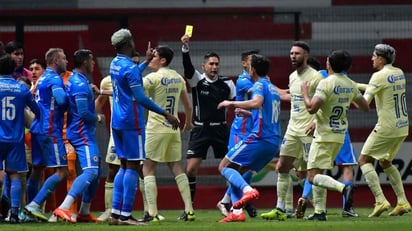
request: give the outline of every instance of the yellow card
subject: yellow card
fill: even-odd
[[[186,25],[185,34],[186,35],[189,37],[192,37],[193,27],[193,25]]]

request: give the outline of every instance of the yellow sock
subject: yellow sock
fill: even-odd
[[[145,190],[144,179],[140,178],[139,179],[139,189],[141,193],[142,197],[143,205],[143,211],[148,212],[148,206],[146,196]]]
[[[327,190],[326,188],[314,185],[313,186],[313,198],[314,208],[316,213],[321,213],[325,211],[326,209],[326,200]]]
[[[189,183],[187,175],[184,173],[181,174],[175,177],[175,180],[185,206],[185,211],[190,212],[188,211],[193,211],[192,202],[190,191]]]
[[[289,182],[289,184],[288,189],[286,194],[285,201],[285,209],[288,210],[293,210],[293,184],[291,179]]]
[[[386,199],[383,193],[382,189],[380,185],[379,178],[375,170],[375,169],[371,163],[366,163],[360,167],[367,183],[372,192],[375,197],[375,201],[378,202],[382,202],[386,200]]]
[[[326,188],[327,189],[335,191],[342,192],[345,186],[344,184],[338,181],[327,175],[321,174],[316,174],[314,178],[313,179],[313,185],[314,185]]]
[[[281,209],[284,210],[285,210],[285,203],[286,197],[290,182],[290,175],[287,173],[280,173],[278,174],[277,189],[277,203],[276,207]]]
[[[157,189],[156,180],[155,176],[146,176],[144,177],[145,193],[148,206],[148,211],[150,216],[154,216],[158,215],[157,202]]]
[[[105,198],[104,196],[105,202],[105,210],[111,210],[112,206],[112,202],[113,188],[113,182],[107,182],[106,180],[105,185]]]
[[[397,197],[397,200],[398,204],[402,204],[407,202],[407,200],[402,182],[400,174],[397,168],[393,165],[391,167],[384,169],[385,174],[388,176],[389,180],[394,191]]]

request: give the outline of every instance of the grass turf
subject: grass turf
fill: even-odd
[[[202,230],[214,231],[243,230],[255,231],[268,230],[274,230],[278,231],[282,230],[293,231],[301,230],[308,231],[331,231],[329,230],[337,231],[341,230],[348,231],[392,230],[409,230],[412,225],[411,213],[398,217],[389,217],[386,212],[378,218],[368,218],[367,215],[372,210],[363,208],[355,210],[359,213],[360,217],[356,218],[344,218],[340,217],[341,209],[328,209],[328,221],[324,222],[316,221],[300,220],[293,218],[283,221],[269,221],[259,218],[261,217],[251,218],[247,217],[246,222],[234,223],[217,223],[222,217],[218,210],[196,210],[196,221],[192,222],[186,222],[178,221],[177,218],[181,215],[182,211],[172,210],[161,210],[160,213],[167,219],[161,222],[153,224],[151,223],[146,226],[110,226],[106,223],[85,223],[69,224],[64,222],[50,223],[36,223],[10,224],[4,223],[0,225],[1,230],[47,231],[61,231],[65,230],[76,231],[86,231],[90,230],[97,231],[130,230],[144,229],[145,230],[174,231],[178,231],[189,230],[193,231]],[[259,209],[259,213],[268,211],[271,209]],[[140,217],[141,213],[135,212],[134,217]]]

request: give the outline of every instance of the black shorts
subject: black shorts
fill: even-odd
[[[218,125],[208,125],[196,126],[191,130],[190,136],[187,153],[187,159],[194,158],[199,158],[206,159],[208,150],[210,146],[212,146],[214,155],[215,158],[220,159],[224,157],[228,153],[228,148],[229,130],[226,123]]]

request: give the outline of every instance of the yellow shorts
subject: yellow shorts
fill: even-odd
[[[314,169],[314,168],[326,170],[332,169],[334,165],[334,161],[343,144],[342,143],[328,142],[318,142],[314,141],[311,146],[309,153],[308,161],[307,165],[307,169]]]
[[[280,156],[285,156],[294,157],[295,159],[294,164],[293,162],[294,167],[298,170],[306,170],[306,168],[308,157],[309,151],[313,138],[310,136],[294,136],[287,134],[285,134],[284,138],[283,138],[280,150]]]
[[[376,132],[372,131],[365,142],[363,147],[361,151],[361,155],[369,156],[377,160],[385,160],[392,161],[399,150],[404,141],[407,136],[399,137],[385,137],[379,136]]]
[[[146,153],[146,158],[156,162],[174,162],[182,160],[182,150],[180,133],[146,133],[145,149]]]
[[[111,135],[110,137],[109,142],[107,149],[106,158],[106,163],[110,164],[119,165],[120,165],[120,160],[119,160],[117,155],[116,152],[113,139]]]

